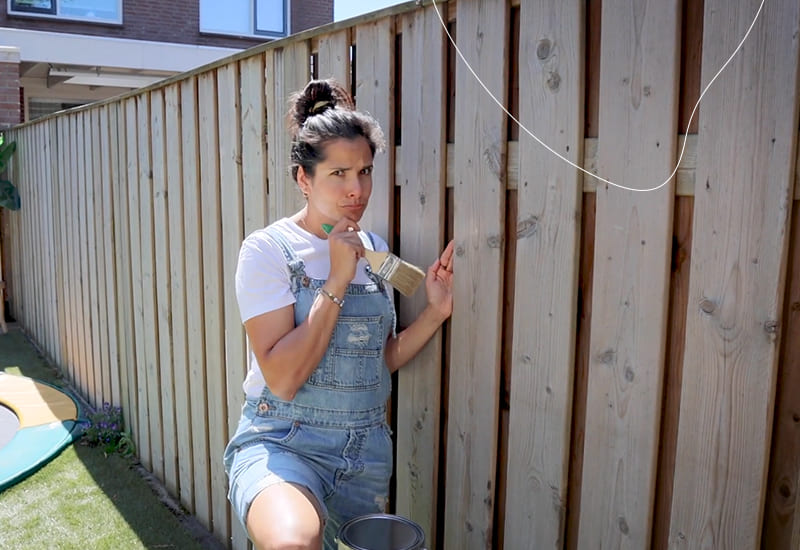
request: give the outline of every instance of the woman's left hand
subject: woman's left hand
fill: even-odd
[[[428,302],[429,306],[442,316],[443,321],[452,315],[453,303],[452,285],[453,281],[453,263],[454,243],[451,239],[439,258],[429,267],[425,283]]]

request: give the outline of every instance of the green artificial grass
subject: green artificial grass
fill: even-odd
[[[0,494],[0,548],[16,549],[35,548],[115,549],[120,548],[173,548],[184,549],[203,548],[186,531],[176,518],[159,500],[142,478],[132,469],[130,460],[115,454],[105,457],[101,449],[76,444],[69,447],[56,458],[30,477]]]
[[[65,386],[66,382],[62,377],[59,371],[50,365],[36,350],[21,331],[11,325],[7,334],[0,334],[0,371],[10,374],[23,375],[43,381],[59,387]]]
[[[49,548],[64,549],[138,549],[196,549],[219,545],[208,533],[198,532],[197,522],[185,517],[183,522],[163,503],[136,469],[135,460],[116,454],[105,456],[102,447],[91,447],[77,443],[68,447],[57,457],[28,478],[0,493],[0,548],[17,550]],[[6,335],[0,335],[0,371],[32,377],[64,387],[66,382],[36,351],[20,331],[12,328]]]

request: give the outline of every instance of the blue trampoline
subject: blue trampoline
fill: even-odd
[[[27,377],[0,373],[0,491],[20,481],[51,460],[82,433],[83,424],[79,419],[79,409],[75,399],[55,387]]]

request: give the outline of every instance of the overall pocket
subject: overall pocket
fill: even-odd
[[[326,353],[318,368],[314,371],[308,381],[312,385],[335,389],[354,391],[372,389],[380,384],[383,365],[383,347],[384,341],[383,316],[346,316],[340,315]]]

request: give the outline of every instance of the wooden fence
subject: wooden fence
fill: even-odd
[[[234,298],[233,277],[239,245],[245,234],[299,208],[301,198],[287,174],[288,139],[282,123],[288,94],[314,76],[334,76],[353,88],[358,105],[379,118],[393,147],[376,159],[374,192],[364,225],[384,235],[405,259],[427,265],[451,236],[456,240],[456,296],[454,317],[397,379],[391,413],[396,435],[396,478],[391,509],[423,525],[431,548],[745,548],[794,549],[800,547],[800,194],[796,176],[800,5],[796,0],[769,0],[741,51],[709,90],[686,136],[690,114],[701,91],[737,46],[759,8],[759,0],[463,0],[438,4],[463,54],[490,90],[555,151],[605,178],[635,188],[654,187],[669,177],[685,140],[687,152],[675,177],[657,191],[638,193],[600,184],[558,159],[506,117],[451,48],[433,6],[410,3],[277,41],[125,96],[19,126],[7,134],[20,145],[9,174],[22,193],[22,210],[2,213],[3,251],[11,312],[90,402],[121,404],[142,461],[198,519],[237,549],[247,546],[245,532],[230,515],[220,455],[239,415],[247,345]],[[399,302],[400,321],[406,324],[425,303],[422,294]]]

